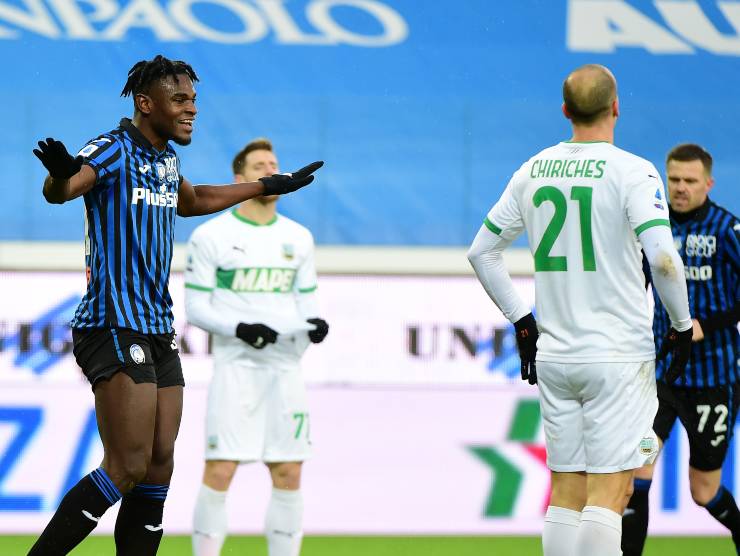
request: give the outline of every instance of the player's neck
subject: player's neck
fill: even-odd
[[[264,203],[256,199],[255,199],[242,202],[237,209],[239,215],[257,224],[262,225],[268,224],[274,220],[276,215],[276,203],[275,201]]]
[[[167,145],[167,139],[160,137],[151,127],[146,119],[141,117],[141,114],[137,112],[132,119],[132,123],[151,144],[157,151],[164,151]]]
[[[597,125],[587,126],[580,126],[574,125],[572,138],[569,140],[572,142],[603,142],[614,143],[614,127],[607,124],[602,125],[598,124]]]

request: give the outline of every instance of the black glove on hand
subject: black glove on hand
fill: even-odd
[[[251,346],[256,349],[263,349],[268,344],[276,342],[278,334],[276,331],[265,325],[260,323],[251,324],[239,323],[236,329],[236,336]]]
[[[83,162],[83,156],[71,157],[63,143],[52,138],[47,138],[45,142],[40,140],[38,143],[39,149],[34,149],[33,153],[37,156],[48,171],[52,178],[63,179],[68,179],[79,171]]]
[[[521,361],[521,376],[522,380],[526,380],[533,385],[537,383],[536,363],[535,361],[537,349],[536,344],[539,334],[535,319],[531,313],[530,313],[514,323],[517,343]]]
[[[680,332],[671,327],[669,331],[664,338],[656,358],[660,360],[664,359],[670,352],[671,356],[671,361],[669,366],[664,375],[665,380],[669,385],[674,383],[678,378],[684,374],[685,367],[689,360],[691,349],[693,330],[692,328]]]
[[[317,326],[315,329],[308,332],[308,336],[312,343],[320,343],[324,340],[327,335],[329,330],[329,326],[327,322],[320,318],[311,318],[306,321]]]
[[[258,179],[264,184],[264,191],[263,195],[278,195],[292,192],[312,182],[314,179],[313,173],[324,165],[324,161],[318,161],[304,167],[297,171],[291,174],[274,174],[270,176],[263,177]]]

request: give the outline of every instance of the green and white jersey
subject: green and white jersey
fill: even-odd
[[[537,360],[559,362],[640,362],[654,358],[651,316],[642,268],[642,255],[637,235],[655,225],[670,226],[664,186],[658,172],[652,163],[606,142],[586,143],[562,142],[541,152],[529,160],[514,174],[501,198],[487,215],[485,226],[506,240],[512,240],[526,230],[535,265],[536,316],[541,334],[538,343]]]
[[[185,277],[188,320],[213,333],[213,352],[217,364],[238,359],[279,366],[281,362],[292,365],[296,363],[309,343],[307,332],[315,327],[305,320],[317,316],[313,293],[318,285],[314,262],[314,244],[310,230],[281,214],[264,226],[254,223],[232,210],[204,223],[195,229],[188,243],[188,256]],[[279,332],[278,341],[260,350],[254,349],[234,335],[239,322],[265,324]],[[208,304],[201,303],[206,295]]]

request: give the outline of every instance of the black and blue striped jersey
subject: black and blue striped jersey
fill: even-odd
[[[690,311],[693,318],[699,320],[704,332],[704,339],[692,345],[691,357],[684,376],[677,381],[676,386],[704,388],[736,383],[740,377],[737,360],[740,354],[737,314],[740,295],[740,223],[734,215],[719,205],[708,200],[705,204],[691,213],[683,214],[671,211],[671,226],[676,246],[685,266]],[[655,307],[653,329],[656,343],[660,343],[670,328],[669,317],[654,290]],[[656,373],[659,380],[667,367],[667,360],[656,362]]]
[[[103,134],[89,142],[79,153],[97,175],[96,185],[84,195],[85,213],[85,249],[88,284],[87,290],[71,322],[72,328],[111,327],[126,327],[143,333],[158,334],[171,332],[173,328],[172,302],[168,289],[179,187],[181,180],[179,159],[169,143],[163,152],[157,151],[129,119],[124,118],[117,129]]]

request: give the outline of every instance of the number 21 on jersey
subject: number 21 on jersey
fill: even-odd
[[[551,202],[555,210],[539,244],[534,253],[535,271],[539,272],[558,271],[568,271],[568,262],[566,256],[550,256],[550,252],[564,226],[568,213],[568,202],[564,193],[555,186],[543,186],[536,191],[533,197],[534,207],[539,208],[544,202]],[[593,187],[573,186],[570,192],[570,200],[577,202],[583,263],[583,270],[588,271],[595,271],[596,267],[592,235],[591,214]]]

